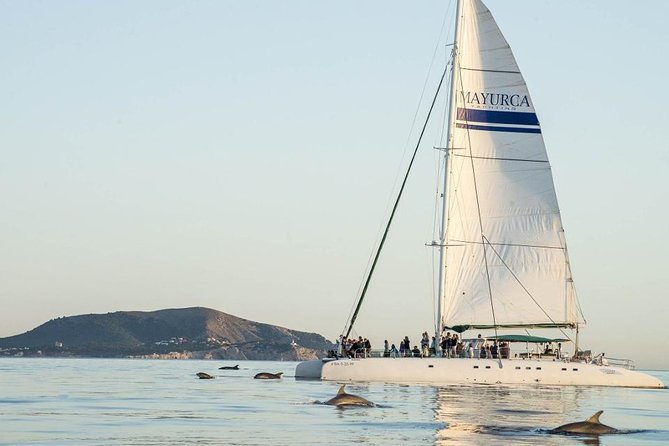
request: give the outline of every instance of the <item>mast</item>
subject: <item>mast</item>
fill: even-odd
[[[458,63],[458,39],[460,26],[461,0],[457,0],[455,19],[455,26],[451,60],[451,71],[449,91],[446,151],[444,155],[444,171],[442,208],[439,247],[439,274],[438,293],[437,297],[438,303],[438,312],[435,339],[439,341],[443,328],[443,311],[445,297],[446,271],[447,232],[448,228],[448,180],[449,158],[450,154],[453,149],[453,138],[452,131],[454,118],[456,87],[455,81],[456,67]]]

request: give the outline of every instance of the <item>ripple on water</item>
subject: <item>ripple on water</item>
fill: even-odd
[[[3,421],[0,445],[173,445],[306,445],[361,444],[369,445],[422,444],[448,445],[545,444],[549,445],[582,444],[587,440],[550,434],[548,430],[565,423],[585,419],[601,408],[606,411],[606,424],[625,430],[623,435],[602,436],[598,441],[605,446],[639,443],[649,446],[669,445],[669,433],[666,429],[669,392],[627,389],[490,386],[454,386],[434,387],[375,383],[348,385],[347,389],[375,403],[376,407],[356,407],[344,410],[314,402],[329,400],[338,391],[338,383],[292,380],[295,363],[240,361],[240,371],[216,371],[221,363],[212,361],[70,360],[25,359],[0,361],[0,383],[12,382],[12,386],[1,386],[0,413]],[[260,371],[285,372],[283,380],[259,381],[252,377]],[[197,370],[215,374],[217,379],[204,381],[193,378]],[[31,370],[26,379],[18,371]],[[669,373],[660,378],[669,382]]]

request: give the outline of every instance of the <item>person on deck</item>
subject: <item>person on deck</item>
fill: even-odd
[[[452,357],[451,356],[451,336],[450,332],[447,332],[443,342],[442,341],[442,346],[445,347],[444,352],[444,356],[448,358]]]
[[[357,340],[353,339],[351,346],[350,353],[351,353],[351,357],[356,358],[358,357],[359,350],[360,348],[360,344]]]
[[[448,338],[444,337],[443,337],[441,341],[440,345],[442,352],[442,357],[447,357],[448,353]]]
[[[499,350],[500,356],[503,359],[509,359],[510,357],[510,350],[509,343],[503,341],[500,344]]]
[[[478,359],[479,358],[481,357],[481,351],[483,347],[484,343],[484,339],[482,338],[481,334],[478,334],[477,338],[474,344],[474,357]]]
[[[464,357],[464,344],[462,341],[458,341],[457,345],[456,346],[456,357],[460,358]]]
[[[427,333],[428,332],[423,332],[421,342],[421,348],[422,356],[424,357],[428,357],[429,355],[429,337]]]
[[[458,343],[458,335],[454,333],[450,340],[449,347],[449,357],[452,358],[458,357],[457,356],[456,348]]]

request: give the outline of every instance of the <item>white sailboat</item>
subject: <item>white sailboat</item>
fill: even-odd
[[[444,193],[441,231],[434,245],[439,251],[438,325],[435,336],[439,336],[445,326],[452,331],[550,328],[555,329],[577,329],[584,322],[578,306],[556,194],[539,121],[525,82],[511,50],[490,12],[481,0],[459,0],[456,12],[455,36],[451,66],[447,146],[444,150]],[[428,357],[424,358],[355,358],[308,361],[298,364],[295,377],[340,381],[372,381],[439,384],[454,383],[586,385],[661,388],[665,385],[652,376],[623,367],[610,366],[605,361],[589,362],[566,359],[497,358],[493,359]],[[362,295],[347,331],[348,337],[362,300]]]

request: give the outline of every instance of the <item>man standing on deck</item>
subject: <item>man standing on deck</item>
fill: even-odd
[[[477,360],[478,359],[480,358],[480,354],[481,348],[482,348],[484,343],[484,340],[481,335],[482,334],[478,334],[478,336],[475,342],[474,347],[474,356]]]

